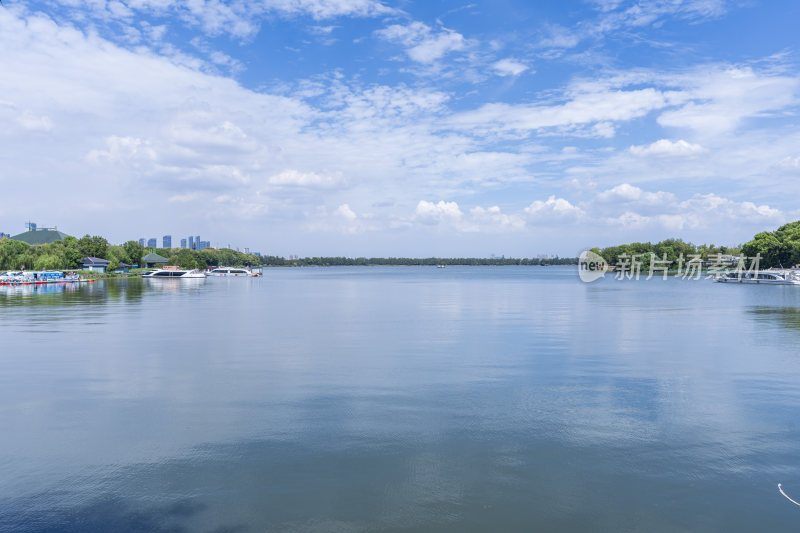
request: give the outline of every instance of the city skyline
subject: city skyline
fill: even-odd
[[[71,187],[21,203],[6,194],[0,201],[0,222],[33,218],[57,220],[73,234],[103,233],[112,241],[124,240],[140,219],[137,231],[154,236],[167,226],[176,234],[230,235],[231,244],[269,250],[276,254],[450,256],[559,254],[573,256],[586,247],[678,237],[688,241],[734,245],[800,217],[795,199],[800,192],[799,73],[795,22],[800,15],[797,2],[579,0],[555,3],[507,2],[501,10],[493,2],[411,2],[364,0],[281,2],[189,2],[185,0],[52,3],[42,0],[0,4],[1,91],[3,186],[34,182],[46,189],[68,181]]]

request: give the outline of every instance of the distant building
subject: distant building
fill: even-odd
[[[131,266],[123,262],[119,262],[121,263],[118,263],[118,267],[113,271],[116,273],[129,273]]]
[[[162,248],[171,248],[172,246],[172,236],[170,235],[164,235],[162,239],[163,244]]]
[[[2,240],[4,238],[10,238],[11,236],[11,235],[6,233],[0,232],[0,240]]]
[[[139,244],[145,247],[146,241],[144,238],[140,238],[138,241]]]
[[[157,246],[157,239],[155,238],[149,238],[147,242],[147,247],[152,248],[156,248]]]
[[[261,255],[261,252],[254,252],[254,256],[255,255],[259,257],[261,257],[262,253]]]
[[[210,241],[199,241],[199,245],[198,245],[197,249],[202,250],[206,249],[211,247]]]
[[[193,236],[189,236],[188,241],[188,248],[191,249],[196,249]]]
[[[67,235],[59,231],[55,228],[37,228],[35,224],[29,222],[26,226],[35,228],[22,233],[8,237],[14,240],[25,242],[31,245],[38,245],[49,244],[63,239]]]
[[[200,237],[198,234],[195,238],[194,243],[195,241],[195,245],[194,249],[200,249],[201,242],[200,241]]]
[[[93,257],[87,257],[82,260],[81,266],[83,270],[87,270],[93,272],[106,272],[108,266],[110,261],[104,259]]]
[[[245,247],[244,249],[244,253],[246,254],[250,254],[250,251],[249,247]]]
[[[186,248],[187,246],[187,240],[186,238],[182,238],[180,241],[180,247],[182,248]]]

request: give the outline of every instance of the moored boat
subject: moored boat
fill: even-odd
[[[197,279],[206,277],[204,273],[196,269],[192,270],[182,270],[175,266],[166,266],[161,269],[146,272],[142,277],[146,279]]]
[[[206,272],[206,275],[210,277],[251,277],[257,275],[249,269],[242,268],[226,267],[218,267],[213,269]]]
[[[714,281],[722,283],[761,284],[768,285],[800,285],[800,270],[796,269],[771,269],[755,272],[746,272],[736,271],[720,274],[715,277]]]

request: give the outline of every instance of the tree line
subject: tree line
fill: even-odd
[[[679,239],[667,239],[658,243],[644,242],[637,242],[602,248],[593,248],[592,251],[599,254],[610,264],[618,264],[620,256],[630,257],[634,255],[649,257],[653,253],[659,260],[664,257],[674,265],[678,263],[679,257],[683,257],[685,261],[695,256],[699,256],[703,260],[712,260],[720,254],[725,255],[739,255],[741,250],[737,247],[717,246],[713,244],[696,245]]]
[[[600,255],[610,264],[617,264],[620,256],[625,254],[629,257],[633,255],[655,256],[659,259],[665,257],[675,265],[681,255],[687,260],[693,256],[698,256],[705,261],[713,261],[719,254],[752,258],[760,256],[759,268],[786,267],[800,264],[800,220],[780,226],[775,232],[762,232],[755,235],[753,239],[742,245],[731,247],[709,244],[695,245],[679,239],[669,239],[656,243],[638,242],[603,248],[593,248],[592,250]]]
[[[266,266],[368,266],[391,265],[406,266],[419,265],[423,266],[444,265],[522,265],[526,266],[549,265],[577,265],[577,258],[444,258],[360,257],[356,258],[342,257],[309,257],[289,260],[278,256],[247,254],[226,248],[197,250],[182,248],[146,248],[135,241],[128,241],[121,245],[112,245],[103,237],[86,235],[80,238],[69,236],[53,243],[41,245],[30,245],[25,242],[4,238],[0,241],[0,270],[75,270],[80,268],[82,260],[87,257],[96,257],[110,261],[107,269],[112,272],[121,264],[142,265],[142,258],[151,251],[168,259],[168,265],[175,265],[185,269],[204,268],[222,266],[243,267]]]

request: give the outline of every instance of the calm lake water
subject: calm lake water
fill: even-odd
[[[747,532],[800,527],[800,509],[778,493],[777,484],[800,501],[800,288],[727,285],[681,279],[579,283],[575,269],[526,267],[269,269],[261,279],[130,280],[43,289],[0,287],[0,532],[353,532],[360,531]]]

